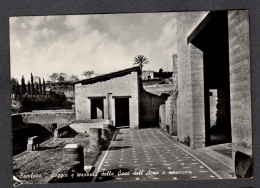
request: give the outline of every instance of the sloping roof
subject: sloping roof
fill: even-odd
[[[121,70],[119,71],[113,72],[106,74],[101,75],[94,77],[78,81],[72,83],[75,84],[82,83],[83,85],[90,84],[101,81],[106,81],[106,80],[121,76],[123,76],[135,71],[139,73],[137,74],[141,74],[141,71],[139,65],[138,67],[134,67],[126,69]]]

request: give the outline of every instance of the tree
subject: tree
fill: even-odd
[[[39,77],[39,94],[42,95],[42,88],[41,79]]]
[[[35,94],[38,95],[39,94],[39,90],[38,83],[35,83],[36,87],[35,90]]]
[[[58,77],[59,78],[57,78],[59,83],[62,83],[67,81],[68,75],[65,73],[60,73]]]
[[[22,95],[26,93],[26,88],[24,76],[23,75],[21,81],[20,94]]]
[[[20,87],[17,79],[16,82],[14,93],[16,97],[19,93],[20,95],[20,88],[19,90]]]
[[[90,78],[92,74],[93,75],[95,72],[92,70],[88,70],[90,71],[84,71],[82,74],[82,75],[88,77],[86,78]]]
[[[163,78],[163,69],[161,67],[159,70],[159,77],[162,78]]]
[[[46,93],[46,87],[44,77],[43,79],[43,95],[47,94]]]
[[[142,69],[144,65],[144,64],[148,64],[149,62],[147,58],[143,55],[137,55],[139,56],[135,57],[134,61],[135,63],[133,64],[138,64],[140,68],[140,69],[142,73]]]
[[[69,81],[73,82],[78,81],[79,81],[79,79],[77,75],[72,74],[69,79]]]
[[[17,85],[17,81],[18,83],[17,79],[16,79],[12,77],[11,80],[11,93],[14,94],[15,94],[16,90],[15,92]]]
[[[34,84],[32,72],[31,74],[31,95],[34,95]]]
[[[28,94],[30,95],[31,93],[31,85],[29,79],[27,83]]]
[[[59,74],[57,73],[52,73],[49,77],[52,83],[55,83],[59,76]]]

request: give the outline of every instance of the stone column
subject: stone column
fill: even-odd
[[[77,172],[83,172],[84,170],[84,156],[83,147],[78,144],[67,144],[63,149],[63,163],[61,163],[65,166],[70,166],[72,167],[72,171]]]
[[[90,128],[89,131],[89,146],[87,152],[92,152],[94,153],[99,151],[101,142],[101,129],[99,128]]]
[[[132,72],[131,75],[131,97],[129,101],[130,119],[130,128],[139,128],[139,102],[140,98],[139,83],[138,73],[136,72]]]

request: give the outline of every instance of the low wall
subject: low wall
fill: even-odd
[[[160,105],[165,103],[165,101],[166,97],[162,96],[158,96],[154,94],[148,92],[141,88],[140,95],[140,128],[144,128],[159,127],[159,109]]]
[[[166,123],[166,116],[165,118],[166,114],[165,109],[165,104],[161,104],[163,105],[160,105],[159,109],[160,123],[160,128],[163,128],[164,130]]]
[[[160,96],[161,94],[166,93],[170,95],[173,94],[174,86],[173,84],[157,84],[155,85],[143,86],[144,90],[145,90],[150,93]]]
[[[39,124],[46,128],[47,129],[52,132],[51,125],[54,123],[56,123],[58,128],[61,127],[68,125],[74,122],[75,122],[75,112],[66,112],[56,111],[58,112],[52,111],[41,111],[37,112],[33,112],[25,113],[21,113],[22,117],[24,123],[29,124]]]
[[[69,125],[72,129],[78,133],[89,133],[89,129],[92,128],[103,128],[103,126],[106,122],[108,120],[89,120],[89,121],[82,123],[73,123]]]

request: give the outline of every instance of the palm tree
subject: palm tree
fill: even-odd
[[[135,63],[133,64],[138,64],[140,67],[142,73],[142,69],[144,65],[144,64],[148,64],[149,62],[147,58],[143,55],[137,55],[139,56],[135,57],[134,61]]]
[[[88,71],[84,71],[82,74],[82,75],[88,77],[86,78],[90,78],[92,74],[93,75],[95,72],[92,70]]]

